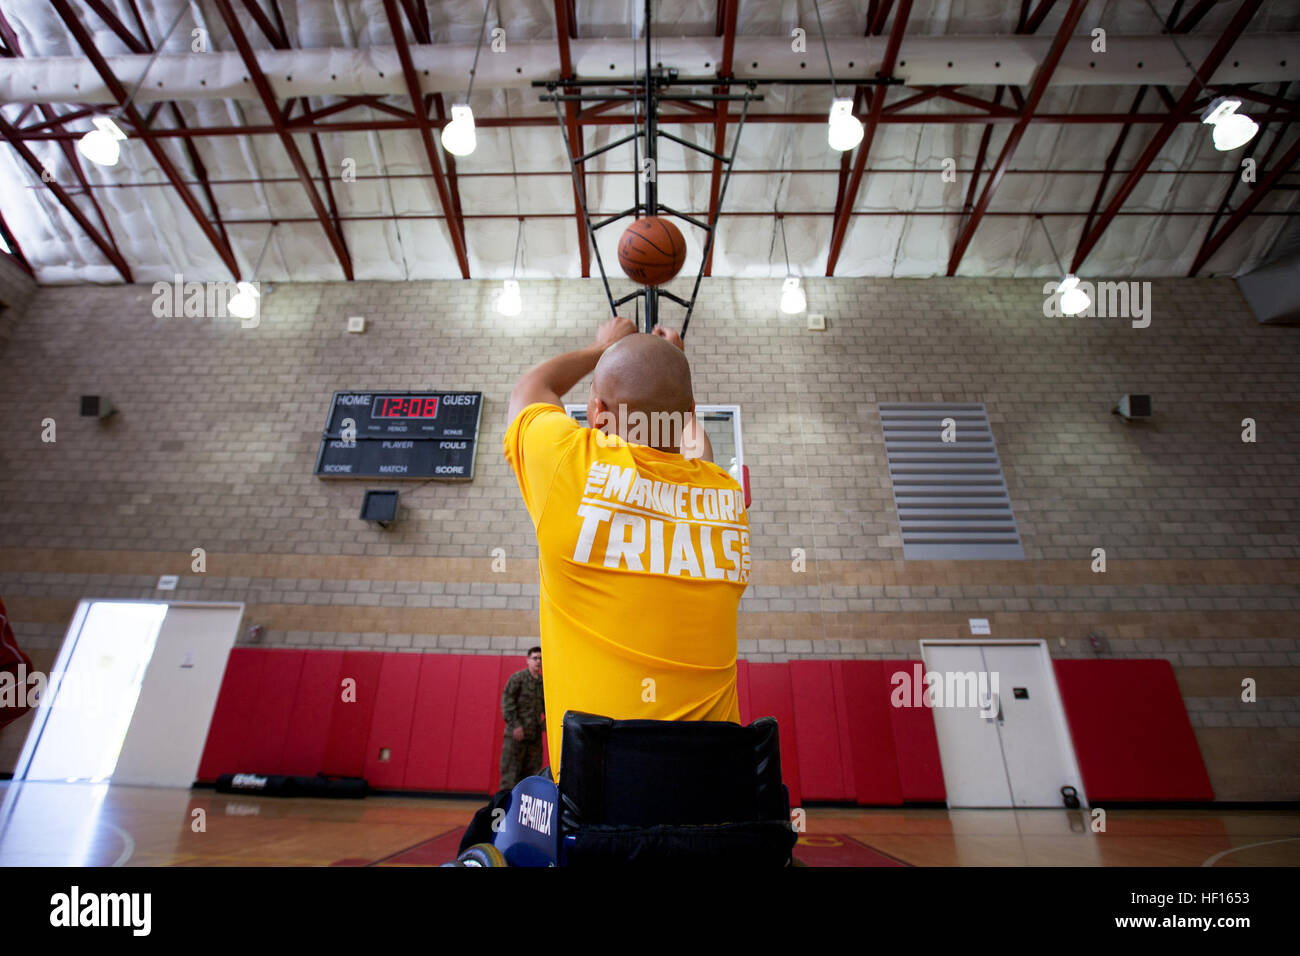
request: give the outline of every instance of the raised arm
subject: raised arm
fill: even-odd
[[[522,410],[530,404],[543,403],[562,405],[562,397],[582,379],[593,371],[600,357],[608,347],[626,335],[634,333],[636,329],[631,320],[617,316],[600,325],[593,345],[563,354],[542,362],[525,372],[516,383],[511,393],[508,411],[508,421],[512,422]]]
[[[707,461],[713,462],[713,447],[703,426],[693,412],[688,421],[684,424],[680,450],[686,459],[702,458]],[[684,352],[684,342],[679,333],[662,326],[656,326],[651,333],[672,343]]]

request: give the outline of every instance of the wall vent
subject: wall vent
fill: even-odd
[[[880,403],[879,408],[890,475],[906,560],[1001,560],[1024,559],[1024,553],[984,404]],[[945,431],[953,440],[945,443]]]

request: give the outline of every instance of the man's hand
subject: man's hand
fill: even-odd
[[[522,742],[524,739],[524,731],[522,726],[516,726],[512,733],[513,739],[518,742]]]
[[[626,336],[638,332],[635,324],[629,319],[619,316],[615,316],[601,324],[597,332],[595,345],[602,353],[620,339]]]
[[[584,377],[592,372],[604,351],[620,339],[637,331],[634,323],[627,318],[616,316],[601,324],[594,343],[587,347],[560,355],[538,364],[523,374],[513,388],[508,406],[507,421],[511,423],[526,406],[537,403],[545,403],[563,407],[562,397]]]
[[[679,333],[671,329],[658,325],[656,325],[651,334],[658,336],[665,339],[680,349],[684,352],[684,342]]]

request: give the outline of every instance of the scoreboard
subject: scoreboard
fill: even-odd
[[[335,391],[315,466],[315,476],[323,478],[357,477],[362,478],[472,480],[482,403],[482,392]]]

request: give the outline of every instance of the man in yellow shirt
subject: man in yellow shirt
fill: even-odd
[[[601,325],[593,345],[544,361],[521,376],[511,394],[504,452],[516,476],[537,536],[540,572],[540,637],[547,664],[544,679],[552,775],[559,780],[563,714],[579,710],[616,719],[739,721],[736,676],[738,602],[752,574],[748,522],[742,489],[727,472],[710,461],[711,447],[695,419],[690,370],[679,335],[664,329],[639,334],[630,320],[618,316]],[[592,372],[585,429],[563,411],[562,396]]]

